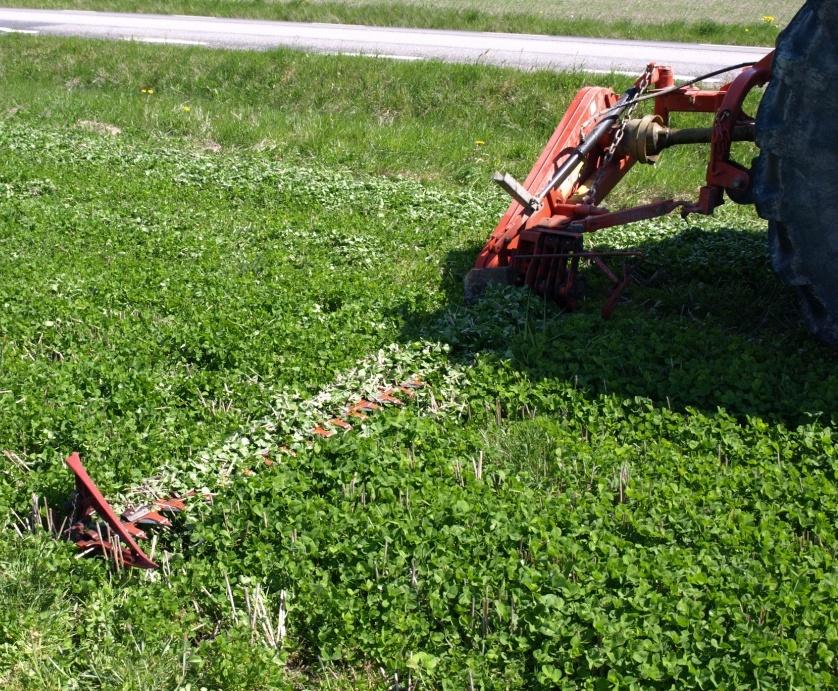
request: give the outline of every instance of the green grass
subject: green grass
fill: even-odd
[[[646,252],[637,282],[610,322],[599,319],[596,286],[581,310],[569,316],[520,289],[497,290],[470,308],[462,303],[461,279],[506,203],[484,180],[495,164],[526,169],[582,77],[279,53],[264,55],[18,38],[0,44],[4,85],[0,104],[0,450],[10,451],[0,468],[0,596],[0,683],[5,688],[391,688],[395,682],[433,688],[666,687],[814,688],[834,686],[838,632],[832,619],[838,602],[835,353],[807,338],[791,299],[768,270],[763,223],[748,209],[726,207],[713,219],[663,219],[603,235],[603,242]],[[72,485],[61,459],[77,448],[108,496],[121,503],[127,496],[202,485],[218,493],[212,505],[197,501],[157,545],[160,573],[115,573],[101,560],[78,560],[73,547],[18,525],[35,493],[60,508]],[[350,434],[311,444],[305,431],[363,391],[418,373],[430,384],[410,405],[376,414]],[[282,592],[287,597],[287,635],[278,647],[246,616],[247,600],[262,591],[275,625]],[[660,188],[683,192],[702,176],[700,156],[677,159]],[[378,146],[381,107],[399,108],[388,147]],[[326,97],[309,87],[313,76],[333,84],[345,80]],[[469,121],[484,127],[485,149],[476,150]],[[366,92],[358,84],[406,85]],[[625,201],[646,195],[630,185]],[[468,175],[456,169],[468,150]]]
[[[0,73],[6,83],[5,102],[17,114],[62,126],[90,121],[119,128],[126,133],[182,138],[197,148],[248,149],[308,164],[339,165],[374,174],[397,175],[455,186],[488,188],[493,170],[506,170],[523,179],[558,122],[576,90],[587,84],[606,85],[620,92],[632,82],[627,77],[543,72],[522,74],[512,70],[430,62],[419,65],[344,57],[327,58],[288,51],[249,54],[231,51],[188,50],[97,42],[7,36]],[[703,179],[704,150],[691,148],[666,153],[667,166],[637,170],[619,194],[623,199],[693,193]],[[682,118],[681,124],[710,124],[710,117]]]
[[[11,0],[9,6],[204,15],[314,22],[323,22],[444,29],[509,32],[769,46],[773,44],[778,30],[788,22],[801,3],[793,0],[744,0],[733,4],[720,0],[698,3],[683,0],[655,3],[644,0],[608,0],[587,4],[564,0],[547,3],[534,1],[490,0],[403,0],[385,3],[380,0],[249,0],[178,0],[174,2],[158,0]]]

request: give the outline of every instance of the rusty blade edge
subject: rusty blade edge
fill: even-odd
[[[352,429],[352,425],[346,421],[340,418],[333,418],[329,420],[326,423],[334,426],[344,430],[348,431]]]
[[[166,527],[171,527],[172,523],[168,518],[155,511],[149,511],[133,522],[142,525],[160,525]]]

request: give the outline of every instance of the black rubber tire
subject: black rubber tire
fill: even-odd
[[[753,193],[758,213],[769,222],[769,250],[773,267],[778,276],[797,291],[804,321],[814,336],[827,343],[838,346],[838,0],[808,0],[778,38],[771,80],[760,105],[756,121],[756,137],[760,153],[754,164]]]

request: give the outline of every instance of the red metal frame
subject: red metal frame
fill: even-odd
[[[625,263],[621,277],[616,275],[606,266],[603,257],[618,255],[628,259],[641,253],[610,253],[583,251],[584,234],[615,226],[662,216],[680,208],[683,217],[691,213],[709,214],[724,201],[724,193],[736,201],[747,201],[750,179],[749,171],[731,159],[732,129],[751,120],[743,111],[744,100],[753,88],[769,81],[773,52],[715,91],[687,87],[664,93],[654,99],[654,111],[668,125],[671,113],[684,112],[715,113],[706,182],[695,202],[672,199],[613,212],[598,205],[637,161],[630,155],[616,155],[609,162],[605,158],[609,138],[588,155],[584,163],[558,187],[549,192],[540,208],[532,213],[516,201],[511,204],[477,257],[475,269],[512,268],[515,281],[571,309],[576,305],[579,262],[586,261],[601,270],[612,284],[612,291],[602,311],[604,317],[609,316],[619,295],[629,282],[630,271]],[[597,124],[596,115],[614,106],[620,97],[608,88],[588,87],[579,91],[524,182],[524,187],[533,194],[544,187],[580,142]],[[651,87],[660,90],[671,88],[676,81],[670,67],[649,65]],[[596,178],[596,198],[582,200]]]

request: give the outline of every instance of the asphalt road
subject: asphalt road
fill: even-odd
[[[491,64],[527,69],[583,69],[587,71],[638,73],[651,61],[674,66],[678,77],[696,76],[733,64],[757,60],[771,49],[765,48],[530,35],[283,22],[169,15],[153,15],[57,10],[40,10],[0,8],[0,33],[71,36],[250,50],[262,50],[285,47],[317,52],[366,55],[405,60],[433,59],[454,62]]]

